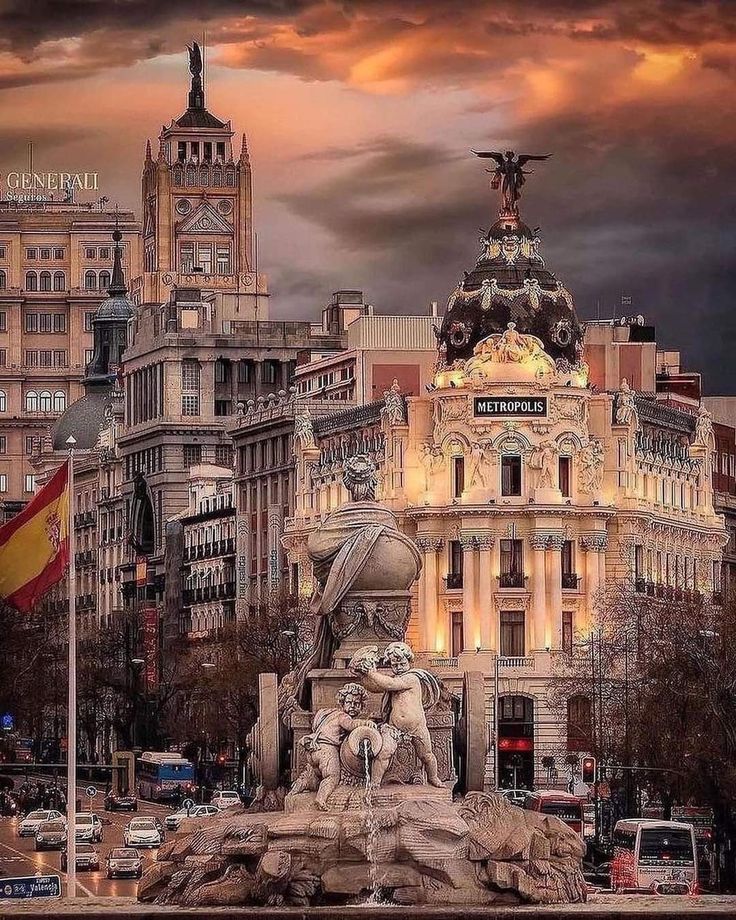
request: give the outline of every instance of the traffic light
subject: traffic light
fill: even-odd
[[[227,762],[227,757],[226,753],[220,753],[217,757],[217,762],[219,765],[223,765]]]
[[[581,775],[582,781],[586,784],[591,785],[596,782],[596,761],[595,757],[589,756],[584,758],[583,757]]]

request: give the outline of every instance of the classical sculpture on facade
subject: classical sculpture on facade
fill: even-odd
[[[466,362],[466,372],[471,376],[486,376],[486,364],[521,364],[528,361],[534,361],[537,368],[537,373],[554,373],[556,369],[553,361],[545,351],[542,341],[534,336],[517,332],[515,323],[510,322],[503,334],[492,334],[483,339],[476,345],[473,357]]]
[[[440,446],[429,442],[423,442],[419,448],[419,458],[424,470],[424,485],[425,491],[429,491],[432,477],[443,467],[445,460],[444,455]]]
[[[530,460],[530,466],[538,471],[537,482],[537,488],[544,489],[548,489],[555,488],[557,450],[554,444],[550,440],[545,440],[533,451]]]
[[[308,407],[304,411],[295,415],[294,424],[294,440],[296,448],[309,449],[316,447],[312,420]]]
[[[522,168],[526,163],[532,161],[544,161],[552,155],[528,155],[522,154],[517,157],[513,151],[500,152],[496,151],[471,151],[474,155],[480,158],[491,158],[497,163],[497,167],[486,170],[492,175],[491,184],[492,189],[501,189],[502,199],[502,205],[501,214],[509,216],[518,216],[518,207],[517,203],[521,196],[521,188],[525,184],[528,173]]]
[[[633,393],[626,378],[623,377],[617,397],[615,415],[615,423],[619,425],[629,425],[632,421],[636,423],[638,416]]]
[[[604,450],[601,442],[592,438],[579,454],[580,488],[584,493],[593,494],[600,491],[602,484],[603,476]]]
[[[487,462],[487,457],[488,449],[486,445],[480,442],[474,442],[471,446],[469,474],[469,483],[471,487],[479,487],[485,489],[489,487],[489,482],[490,468]]]
[[[704,446],[709,446],[713,432],[712,417],[709,411],[702,404],[697,415],[695,434],[695,443]]]
[[[381,411],[381,415],[390,425],[400,425],[406,423],[406,405],[397,379],[395,377],[390,388],[384,392],[384,406]]]
[[[306,735],[301,741],[306,754],[306,766],[292,786],[292,794],[310,790],[317,792],[315,806],[323,811],[327,808],[330,796],[339,785],[341,773],[340,746],[349,733],[356,728],[374,724],[367,720],[359,718],[365,706],[368,692],[358,683],[347,683],[336,694],[337,707],[318,710],[313,719],[311,734]]]
[[[439,777],[437,761],[433,751],[425,711],[436,706],[440,699],[441,687],[435,675],[421,668],[412,667],[414,653],[406,642],[393,642],[387,646],[383,659],[390,667],[392,675],[378,672],[379,654],[376,646],[360,649],[350,662],[351,669],[362,678],[367,690],[384,693],[382,712],[383,722],[380,728],[382,744],[371,765],[371,781],[376,787],[380,785],[402,739],[408,740],[425,769],[428,783],[436,787],[444,785]]]

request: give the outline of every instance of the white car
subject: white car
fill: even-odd
[[[123,839],[125,848],[159,847],[162,842],[162,836],[161,832],[157,826],[155,819],[150,817],[139,817],[131,820],[124,830]]]
[[[182,808],[165,818],[165,825],[168,830],[178,830],[182,821],[189,818],[198,819],[213,817],[220,813],[220,809],[215,805],[194,805],[189,808]]]
[[[211,805],[217,807],[222,810],[228,808],[241,805],[242,803],[240,796],[235,790],[221,790],[214,793],[211,800]]]
[[[17,833],[19,837],[35,836],[41,825],[49,821],[63,819],[63,815],[58,810],[37,810],[31,812],[23,819],[18,823]]]
[[[80,842],[100,843],[103,839],[103,827],[102,822],[99,816],[93,813],[77,813],[75,817],[75,839]]]

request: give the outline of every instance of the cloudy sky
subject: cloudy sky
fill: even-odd
[[[145,141],[186,107],[188,72],[184,44],[206,32],[207,108],[247,133],[254,166],[260,267],[270,274],[273,317],[310,317],[337,287],[360,287],[380,311],[421,312],[432,299],[443,303],[461,273],[475,262],[479,229],[491,224],[498,206],[480,161],[468,154],[471,147],[554,154],[535,170],[521,203],[524,218],[541,232],[547,265],[572,289],[581,317],[620,315],[622,294],[634,300],[623,312],[640,312],[657,325],[659,344],[682,349],[688,367],[703,371],[708,392],[736,392],[736,271],[734,221],[736,213],[736,3],[731,0],[351,0],[60,0],[3,0],[0,4],[0,171],[26,168],[28,140],[33,140],[37,168],[96,170],[110,200],[139,209],[139,180]]]

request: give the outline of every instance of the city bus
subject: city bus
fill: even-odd
[[[142,799],[148,799],[152,801],[166,801],[174,798],[178,789],[184,797],[189,795],[194,785],[194,765],[176,752],[144,752],[137,761],[138,796]]]
[[[563,791],[553,790],[542,790],[534,792],[530,792],[526,797],[524,804],[525,809],[539,812],[543,814],[558,817],[583,839],[584,833],[584,803],[582,798]]]
[[[632,890],[637,891],[645,890],[661,894],[698,894],[698,882],[695,830],[691,824],[653,819],[624,819],[616,823],[613,835],[613,857],[611,863],[611,885],[614,891]]]

